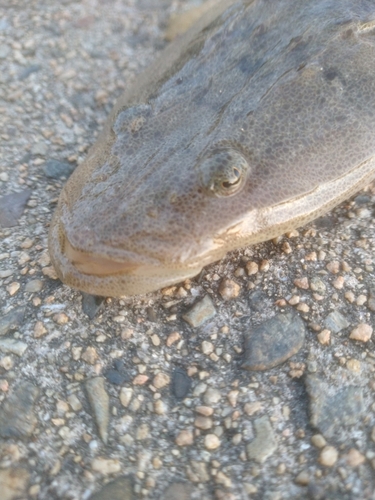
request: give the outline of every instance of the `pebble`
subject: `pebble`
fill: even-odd
[[[117,359],[114,362],[114,367],[106,370],[103,374],[108,381],[112,384],[117,385],[121,385],[131,380],[129,375],[125,369],[124,364],[121,360]]]
[[[203,430],[207,430],[212,428],[213,424],[213,422],[211,418],[203,416],[198,416],[197,418],[196,416],[194,423],[195,427],[196,427]]]
[[[121,465],[119,460],[117,459],[106,459],[102,457],[96,457],[92,462],[91,466],[94,471],[102,474],[105,475],[113,474],[121,471]]]
[[[176,331],[169,334],[166,341],[166,345],[169,347],[179,340],[181,339],[181,337],[180,333]]]
[[[346,455],[345,460],[347,464],[351,467],[357,467],[361,465],[366,462],[366,457],[359,451],[353,448],[349,450],[349,451]]]
[[[212,415],[214,413],[214,409],[212,407],[204,406],[197,406],[195,409],[196,412],[202,415],[207,417]]]
[[[257,263],[253,261],[248,261],[246,265],[246,270],[248,274],[249,275],[253,275],[258,273],[259,269],[259,267]]]
[[[120,401],[123,406],[126,407],[129,405],[133,395],[133,389],[128,387],[123,387],[120,392]]]
[[[206,295],[203,299],[194,304],[194,306],[186,313],[182,317],[189,325],[195,328],[200,326],[210,319],[215,316],[216,312],[213,302],[209,295]]]
[[[93,365],[95,364],[98,359],[98,355],[96,350],[94,347],[90,346],[88,346],[85,351],[81,354],[81,359],[87,363]]]
[[[296,287],[303,289],[308,289],[309,287],[309,282],[307,277],[304,277],[296,279],[293,281]]]
[[[101,439],[106,444],[108,440],[109,411],[109,397],[105,389],[105,380],[101,377],[94,377],[94,378],[86,380],[85,385],[89,401]]]
[[[185,398],[188,394],[191,388],[192,382],[191,378],[188,375],[184,370],[180,368],[176,368],[173,373],[172,378],[171,389],[172,393],[176,398],[181,400]]]
[[[89,500],[135,500],[133,492],[133,483],[130,477],[126,476],[121,476],[112,481],[111,481],[101,488],[101,490],[94,494],[90,496]]]
[[[326,318],[324,322],[325,327],[329,330],[334,333],[338,333],[349,326],[349,322],[346,319],[339,311],[335,310],[330,313]]]
[[[20,283],[16,282],[11,282],[6,288],[6,289],[10,296],[12,296],[16,294],[19,291],[20,287]]]
[[[37,419],[34,413],[34,406],[37,400],[39,393],[39,389],[28,381],[22,381],[18,387],[11,393],[2,405],[0,409],[0,436],[4,438],[24,438],[32,435],[37,424]]]
[[[187,446],[192,444],[194,440],[193,434],[192,431],[188,430],[181,430],[177,435],[175,441],[178,446]]]
[[[1,500],[17,500],[21,498],[25,498],[28,485],[30,478],[30,473],[26,469],[19,467],[11,467],[4,469],[0,469]]]
[[[254,425],[256,436],[247,446],[247,453],[249,460],[254,460],[259,463],[263,463],[277,450],[277,444],[274,432],[268,416],[264,416],[254,420]]]
[[[216,434],[206,434],[204,438],[204,445],[207,450],[214,450],[221,446],[221,442],[219,438]]]
[[[251,416],[262,409],[263,407],[261,402],[259,401],[254,401],[256,402],[246,403],[244,406],[244,410],[247,415]]]
[[[310,475],[308,471],[307,470],[303,470],[297,475],[295,479],[295,483],[300,485],[302,486],[306,486],[309,484],[310,480]]]
[[[221,283],[218,289],[219,292],[222,298],[226,301],[231,300],[238,297],[240,293],[241,289],[240,285],[234,281],[227,278],[225,278]]]
[[[331,333],[328,329],[325,329],[318,333],[317,337],[320,344],[325,345],[330,345]]]
[[[218,403],[221,399],[222,395],[220,391],[211,387],[208,387],[204,394],[203,399],[205,404],[209,406]]]
[[[245,336],[245,347],[244,360],[241,367],[248,370],[266,370],[276,366],[284,362],[300,350],[304,342],[306,329],[304,324],[297,314],[291,312],[287,313],[280,313],[257,327]]]
[[[49,178],[55,179],[59,179],[62,177],[68,178],[76,167],[72,164],[53,159],[50,159],[45,162],[43,169],[45,175]]]
[[[371,338],[373,330],[371,326],[367,324],[363,323],[359,324],[356,328],[352,330],[349,336],[350,339],[355,340],[362,342],[368,342]]]
[[[322,294],[323,296],[327,288],[325,284],[321,279],[316,276],[314,276],[310,281],[310,287],[313,292],[317,292]]]
[[[2,317],[0,319],[0,336],[6,335],[8,332],[18,328],[23,324],[25,312],[25,307],[20,307],[14,309]]]
[[[67,400],[72,409],[76,412],[80,411],[82,408],[82,404],[78,398],[76,394],[70,394],[72,395],[68,396]]]
[[[37,321],[35,324],[34,329],[34,338],[39,338],[46,334],[47,332],[47,330],[44,325],[41,321]]]
[[[169,375],[165,373],[161,372],[159,372],[154,378],[152,382],[153,386],[157,389],[161,389],[170,384],[170,380],[171,380]]]
[[[4,353],[11,353],[16,355],[20,357],[23,355],[27,348],[28,347],[26,343],[10,338],[2,338],[4,339],[0,339],[0,351]]]
[[[336,448],[332,446],[325,446],[321,451],[321,452],[318,459],[320,464],[327,467],[331,467],[335,465],[338,459],[338,452]]]
[[[327,443],[324,437],[320,434],[316,434],[312,436],[311,441],[314,446],[318,448],[323,448]]]
[[[310,408],[310,422],[312,426],[318,429],[325,438],[329,438],[341,432],[344,425],[350,425],[355,424],[364,412],[363,393],[360,387],[348,385],[337,388],[319,379],[316,375],[308,374],[305,379],[306,388],[309,396]]]
[[[195,460],[191,460],[190,464],[191,465],[187,467],[187,476],[190,481],[194,483],[204,483],[209,481],[210,480],[210,476],[207,469],[207,465],[203,462],[200,462]]]
[[[162,496],[163,500],[190,500],[192,497],[193,488],[191,484],[185,483],[173,483],[167,487]],[[113,499],[116,500],[118,499]]]
[[[30,189],[26,189],[20,192],[8,194],[0,198],[0,227],[6,228],[13,227],[17,225],[19,219],[23,213],[27,203],[32,193]]]
[[[36,279],[35,280],[31,280],[26,283],[25,288],[25,292],[32,293],[36,293],[41,291],[43,287],[43,281]]]

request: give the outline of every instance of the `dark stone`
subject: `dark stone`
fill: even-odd
[[[101,309],[103,305],[104,297],[98,296],[93,295],[82,292],[82,309],[85,314],[90,318],[88,319],[93,319],[96,315]]]
[[[32,434],[37,423],[37,419],[34,413],[34,405],[39,394],[39,389],[29,382],[22,382],[16,390],[11,393],[3,404],[0,409],[0,436],[4,438],[21,438],[28,437]]]
[[[121,476],[103,486],[101,490],[91,496],[90,496],[89,500],[131,500],[135,499],[133,492],[133,487],[131,478],[126,476]]]
[[[26,189],[22,191],[17,193],[13,193],[4,196],[0,198],[0,227],[6,228],[16,226],[18,223],[18,219],[20,218],[31,195],[31,189]]]
[[[114,368],[109,369],[104,372],[104,375],[109,382],[115,385],[121,385],[126,382],[130,382],[131,378],[126,371],[124,367],[124,365],[122,361],[118,359],[114,361]]]
[[[361,387],[351,386],[337,388],[333,386],[313,375],[307,375],[305,382],[310,401],[310,423],[322,433],[327,438],[331,438],[334,434],[342,432],[343,425],[352,425],[357,423],[364,411],[363,394]]]
[[[10,331],[16,329],[21,326],[24,320],[25,311],[25,307],[20,307],[10,311],[10,312],[0,318],[0,336],[6,335]]]
[[[263,323],[246,335],[245,342],[245,347],[244,360],[241,367],[248,370],[266,370],[274,367],[282,363],[298,352],[301,348],[304,342],[306,329],[304,323],[296,313],[292,312],[282,313]]]
[[[69,163],[65,162],[58,161],[58,160],[51,159],[45,162],[43,169],[44,173],[48,178],[57,179],[64,177],[68,178],[74,170],[75,166]]]
[[[19,73],[18,78],[21,81],[25,79],[31,74],[37,72],[41,69],[41,65],[35,64],[34,64],[25,68]]]
[[[184,370],[180,368],[176,368],[174,372],[173,371],[171,386],[172,394],[178,399],[183,399],[186,397],[190,390],[192,383],[191,379]]]
[[[147,319],[152,322],[157,322],[158,318],[156,314],[155,308],[149,307],[146,309]]]

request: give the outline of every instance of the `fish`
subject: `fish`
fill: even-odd
[[[157,60],[127,88],[114,107],[97,141],[63,187],[49,230],[49,252],[58,276],[65,284],[91,294],[116,297],[145,294],[183,281],[199,274],[204,266],[219,260],[229,251],[274,238],[312,221],[359,191],[375,178],[375,0],[222,0],[195,23],[189,31],[166,47]]]

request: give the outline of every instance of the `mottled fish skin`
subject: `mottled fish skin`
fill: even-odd
[[[53,264],[62,282],[92,294],[114,296],[142,294],[193,277],[206,265],[221,258],[229,250],[272,238],[316,218],[366,185],[375,177],[375,0],[279,0],[229,1],[222,1],[182,38],[169,46],[158,61],[142,75],[117,103],[98,141],[64,187],[50,228],[49,247]]]

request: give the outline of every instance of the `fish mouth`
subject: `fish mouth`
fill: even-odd
[[[122,250],[113,257],[109,248],[108,257],[102,253],[87,252],[76,247],[69,239],[61,221],[53,220],[51,226],[49,236],[49,243],[50,257],[58,276],[62,282],[72,287],[93,295],[118,297],[145,294],[181,282],[198,274],[202,270],[202,265],[186,266],[179,266],[163,262],[153,257],[126,250]]]

